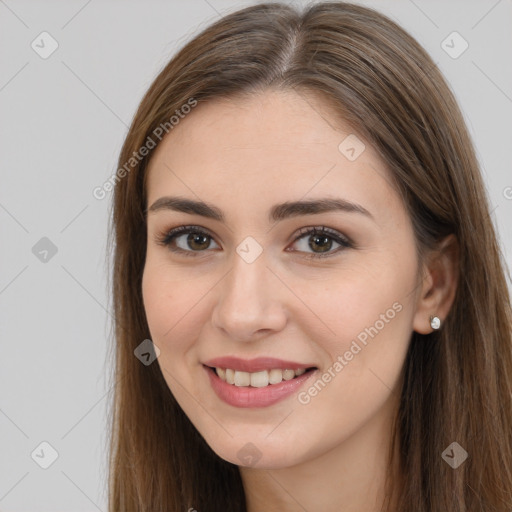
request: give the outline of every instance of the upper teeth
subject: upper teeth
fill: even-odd
[[[221,379],[229,384],[233,384],[240,387],[252,386],[253,387],[264,387],[270,384],[277,384],[285,380],[290,380],[297,376],[301,375],[307,371],[303,368],[292,370],[294,369],[284,369],[286,370],[276,369],[266,370],[252,373],[230,369],[215,368],[217,374]]]

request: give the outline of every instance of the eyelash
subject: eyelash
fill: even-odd
[[[294,243],[303,238],[307,235],[311,236],[316,235],[324,235],[333,240],[341,246],[334,251],[325,253],[306,253],[306,258],[310,259],[325,258],[333,256],[346,249],[355,247],[352,241],[347,237],[331,229],[324,226],[318,227],[306,227],[300,229],[298,235],[293,242]],[[157,243],[167,248],[173,252],[182,254],[188,257],[197,257],[197,254],[204,251],[185,250],[177,248],[171,246],[172,242],[179,236],[185,234],[193,234],[202,235],[213,239],[212,235],[202,228],[198,226],[181,226],[157,235]],[[291,251],[294,252],[304,252],[302,251]]]

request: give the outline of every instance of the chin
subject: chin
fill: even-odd
[[[224,442],[208,442],[209,446],[220,458],[238,466],[243,467],[261,469],[279,469],[293,466],[302,462],[307,458],[303,443],[301,452],[297,451],[297,442],[289,437],[287,444],[278,438],[274,440],[265,439],[265,435],[248,437],[247,433],[242,437],[225,439]]]

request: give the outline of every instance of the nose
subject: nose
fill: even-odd
[[[218,296],[212,314],[212,321],[213,327],[222,330],[225,336],[237,341],[253,341],[283,329],[286,324],[287,316],[284,300],[286,292],[286,288],[280,280],[268,266],[268,262],[263,253],[252,263],[247,262],[235,253],[232,268],[217,286]]]

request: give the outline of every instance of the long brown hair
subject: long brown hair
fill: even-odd
[[[158,75],[141,102],[122,147],[119,163],[113,202],[111,243],[114,253],[112,279],[115,347],[114,397],[110,421],[109,511],[179,511],[238,512],[246,510],[243,486],[237,466],[221,459],[212,451],[175,401],[157,364],[143,365],[134,355],[134,349],[150,336],[142,300],[141,281],[146,254],[145,175],[154,147],[141,156],[141,147],[158,144],[158,127],[174,128],[168,120],[192,100],[199,103],[240,94],[251,94],[271,88],[313,93],[327,101],[333,113],[372,143],[391,172],[413,223],[420,259],[444,237],[452,233],[458,238],[460,275],[453,306],[441,330],[426,336],[413,332],[403,371],[404,382],[393,440],[399,454],[398,463],[401,477],[392,483],[397,512],[510,512],[512,508],[512,364],[511,311],[504,264],[490,215],[489,203],[471,140],[455,98],[432,59],[410,35],[385,16],[369,8],[342,2],[314,3],[302,12],[281,3],[260,4],[229,14],[204,30],[178,52]],[[440,456],[453,441],[467,450],[468,459],[454,470]]]

